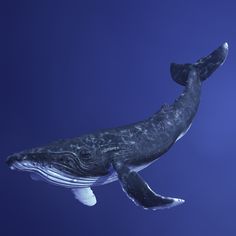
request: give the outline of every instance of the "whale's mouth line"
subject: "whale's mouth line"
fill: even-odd
[[[86,186],[90,185],[88,180],[87,182],[85,178],[79,178],[72,176],[70,176],[57,170],[52,168],[49,169],[44,167],[44,170],[41,168],[34,166],[31,165],[30,162],[23,162],[23,163],[16,162],[10,167],[12,170],[16,169],[20,171],[24,171],[38,174],[41,177],[46,181],[51,183],[57,185],[70,188]]]

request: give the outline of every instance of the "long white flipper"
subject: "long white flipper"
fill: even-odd
[[[94,206],[97,202],[96,197],[91,189],[91,188],[87,187],[89,188],[80,188],[72,189],[72,191],[74,194],[76,199],[85,205],[90,206]]]

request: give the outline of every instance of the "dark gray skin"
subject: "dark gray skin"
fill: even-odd
[[[228,45],[225,43],[206,57],[199,60],[194,64],[185,64],[183,65],[171,64],[171,70],[172,78],[178,83],[185,86],[184,90],[177,100],[171,105],[165,105],[156,113],[146,120],[122,127],[110,129],[82,136],[77,138],[58,141],[42,148],[36,148],[12,155],[6,160],[10,167],[18,169],[37,173],[50,182],[66,187],[73,188],[85,188],[108,183],[113,181],[119,179],[123,189],[135,203],[145,208],[156,209],[166,208],[183,203],[183,200],[174,198],[166,197],[156,194],[136,172],[142,169],[156,160],[162,155],[167,152],[170,148],[187,130],[190,126],[199,106],[202,81],[209,77],[225,60],[228,52]],[[54,173],[57,174],[55,178]],[[60,180],[65,177],[66,179]]]

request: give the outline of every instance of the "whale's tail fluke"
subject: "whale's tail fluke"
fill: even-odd
[[[224,44],[223,44],[207,56],[200,59],[195,63],[193,64],[187,63],[189,64],[179,64],[171,63],[170,68],[171,75],[173,80],[177,82],[177,83],[185,86],[187,82],[188,74],[192,66],[196,68],[200,77],[201,81],[203,81],[207,79],[218,67],[222,65],[227,57],[228,53],[228,45],[226,41]]]

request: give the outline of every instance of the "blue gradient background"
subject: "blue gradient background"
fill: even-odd
[[[235,155],[236,111],[236,85],[235,58],[236,28],[235,1],[212,1],[208,0],[190,1],[121,1],[102,0],[98,1],[22,1],[1,1],[1,75],[0,98],[1,107],[0,126],[1,151],[0,180],[1,185],[0,204],[0,235],[58,235],[159,235],[163,236],[236,235],[235,217],[236,207],[236,159]],[[147,211],[135,206],[122,191],[118,182],[94,189],[98,202],[96,206],[89,208],[76,201],[69,190],[40,182],[33,182],[27,173],[12,171],[4,164],[6,155],[32,147],[43,145],[58,139],[77,136],[97,130],[121,125],[144,119],[156,111],[165,102],[171,103],[180,93],[182,88],[171,80],[169,72],[169,64],[174,61],[178,63],[193,62],[200,57],[204,56],[227,40],[231,49],[226,63],[203,85],[201,105],[190,132],[156,163],[140,172],[154,190],[164,195],[184,198],[187,202],[182,206],[162,211]]]

